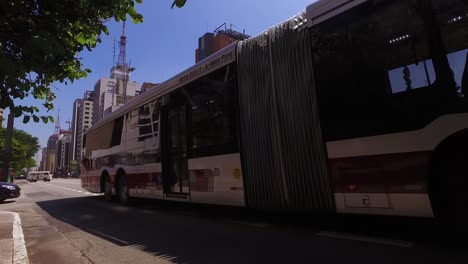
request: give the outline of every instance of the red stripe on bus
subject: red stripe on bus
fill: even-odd
[[[427,193],[427,174],[431,151],[416,152],[365,156],[339,158],[329,159],[329,174],[332,179],[334,190],[337,194],[343,192],[352,193]]]
[[[128,188],[133,189],[144,189],[148,187],[153,187],[158,190],[162,190],[162,172],[144,172],[142,173],[130,173],[126,174],[127,180]],[[190,188],[192,191],[205,192],[214,192],[214,176],[213,172],[209,169],[199,169],[197,170],[189,170]],[[101,177],[98,175],[83,175],[83,177],[87,177],[85,181],[81,181],[87,183],[82,185],[86,190],[86,188],[93,189],[100,189],[100,183]],[[115,175],[111,175],[111,180],[114,185],[115,183]]]

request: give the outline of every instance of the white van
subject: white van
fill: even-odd
[[[53,175],[49,172],[51,171],[34,171],[28,173],[27,180],[31,182],[36,182],[37,180],[50,181],[53,177]]]
[[[31,171],[33,172],[28,172],[26,179],[27,181],[32,182],[36,182],[38,177],[38,173],[35,171]]]

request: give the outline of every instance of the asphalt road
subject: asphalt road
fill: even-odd
[[[0,210],[18,212],[21,217],[30,263],[259,263],[452,263],[468,263],[468,249],[466,245],[445,240],[436,233],[432,221],[421,219],[385,218],[340,216],[323,219],[312,216],[296,215],[270,215],[229,208],[195,206],[144,200],[137,200],[130,207],[104,201],[102,196],[89,193],[82,189],[78,179],[55,179],[50,182],[22,183],[22,194],[20,198],[0,205]]]

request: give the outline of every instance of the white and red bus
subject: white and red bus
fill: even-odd
[[[83,188],[95,192],[104,192],[108,200],[114,195],[125,204],[130,196],[200,203],[242,206],[264,210],[347,213],[468,219],[468,2],[461,0],[322,0],[311,4],[306,11],[252,38],[233,44],[136,98],[90,128],[87,132],[81,178]]]

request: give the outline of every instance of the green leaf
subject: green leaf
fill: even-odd
[[[52,116],[48,116],[49,121],[52,123],[56,122],[54,121],[54,117]]]
[[[23,123],[25,124],[29,122],[30,120],[30,116],[26,116],[26,114],[23,118]]]
[[[142,3],[142,0],[136,0],[137,3],[140,4]]]
[[[134,16],[137,15],[136,9],[132,6],[129,6],[127,10],[127,12],[130,16]]]
[[[46,116],[41,116],[41,118],[43,122],[43,123],[47,124],[49,120],[48,119]]]
[[[122,21],[126,21],[127,15],[127,14],[126,10],[121,10],[119,14],[119,16]]]
[[[38,123],[39,121],[39,117],[35,115],[33,115],[33,118],[34,122]]]
[[[116,14],[115,16],[114,14],[114,18],[116,22],[120,22],[121,21],[120,17]]]
[[[13,111],[15,119],[16,118],[17,118],[21,116],[22,115],[22,111],[18,109],[14,109]]]
[[[86,39],[82,32],[80,32],[75,38],[75,39],[79,44],[84,45],[86,43]]]

